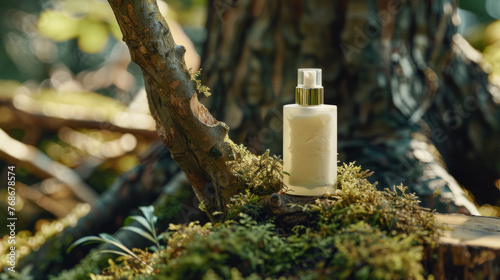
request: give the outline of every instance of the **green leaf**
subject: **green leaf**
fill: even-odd
[[[67,250],[67,254],[77,246],[81,244],[85,243],[85,245],[97,243],[103,243],[107,242],[103,239],[99,237],[93,236],[87,236],[89,237],[84,237],[79,239],[72,244],[71,245]]]
[[[100,237],[104,239],[112,242],[116,242],[121,244],[121,241],[117,239],[111,235],[106,233],[102,233],[98,235],[100,236]]]
[[[122,227],[122,229],[127,230],[134,232],[151,241],[154,243],[156,243],[156,241],[154,237],[150,234],[142,229],[136,227],[130,226],[124,226],[126,227]]]
[[[153,215],[154,210],[154,206],[150,205],[151,206],[145,206],[139,207],[139,208],[144,215],[148,221],[153,221],[154,219],[154,213]]]
[[[134,220],[138,222],[142,225],[151,233],[153,233],[154,229],[148,221],[144,217],[140,216],[130,216],[126,218],[124,225],[126,226],[130,224]]]
[[[105,233],[101,233],[100,235],[104,240],[105,238],[105,242],[116,246],[117,247],[128,253],[135,258],[139,260],[141,259],[134,253],[124,245],[117,239],[110,235]]]
[[[127,254],[127,253],[115,250],[102,250],[100,251],[99,252],[99,253],[104,254],[104,253],[108,253],[120,255],[128,258],[132,258],[134,257]]]

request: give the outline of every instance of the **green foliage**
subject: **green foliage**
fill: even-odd
[[[84,259],[72,269],[63,271],[59,275],[55,276],[48,276],[48,280],[85,280],[90,278],[90,275],[94,273],[97,274],[102,270],[99,261],[99,253],[96,249],[92,249],[87,255]]]
[[[256,156],[246,149],[245,145],[233,145],[233,149],[237,156],[236,160],[228,162],[228,164],[233,174],[236,174],[239,181],[239,192],[244,194],[246,189],[252,194],[259,196],[271,195],[269,194],[280,192],[283,187],[282,160],[276,156],[270,156],[268,149],[263,155]]]
[[[118,248],[123,251],[111,250],[101,250],[100,253],[110,253],[122,256],[129,258],[134,258],[137,260],[142,261],[133,251],[129,249],[124,245],[123,245],[121,241],[110,235],[102,232],[99,236],[89,236],[81,238],[76,241],[68,248],[68,252],[72,250],[75,247],[81,244],[85,244],[85,245],[97,243],[105,243],[113,245]],[[148,265],[145,262],[144,265]]]
[[[237,194],[231,198],[230,202],[227,206],[227,213],[225,219],[228,220],[238,220],[241,213],[248,215],[251,217],[260,221],[265,220],[267,217],[260,203],[261,198],[259,196],[252,193],[247,189],[244,194]]]
[[[121,229],[128,230],[134,232],[151,241],[156,245],[156,250],[160,250],[159,238],[157,237],[156,230],[155,226],[157,221],[157,217],[153,213],[155,208],[151,205],[147,206],[139,207],[144,216],[140,216],[136,215],[127,217],[124,223],[125,226]],[[130,226],[132,221],[136,221],[144,227],[147,231],[138,227],[134,226]]]
[[[31,274],[31,270],[33,269],[33,265],[29,265],[25,267],[20,271],[12,272],[5,269],[6,271],[2,273],[0,273],[0,280],[33,280],[33,276]]]
[[[157,237],[155,225],[157,220],[157,217],[153,215],[154,207],[152,206],[138,207],[144,216],[140,216],[136,215],[127,217],[122,228],[124,230],[128,230],[137,234],[138,234],[156,244],[156,251],[160,250],[159,240],[162,239]],[[100,253],[109,253],[119,255],[127,258],[131,258],[141,263],[150,270],[153,270],[145,261],[133,251],[137,249],[130,249],[123,245],[121,241],[110,235],[102,232],[99,236],[89,236],[81,238],[74,242],[67,250],[68,252],[80,244],[107,243],[121,249],[121,251],[113,250],[101,250]],[[130,225],[135,220],[147,230],[137,226]]]
[[[435,223],[433,214],[427,209],[421,207],[416,195],[406,193],[406,188],[402,186],[394,187],[393,191],[387,189],[383,191],[378,191],[376,187],[364,178],[372,174],[367,171],[363,171],[360,166],[355,166],[353,162],[348,165],[344,164],[338,168],[338,174],[339,189],[335,195],[321,205],[315,205],[311,206],[312,211],[316,211],[324,220],[319,220],[320,224],[328,228],[329,232],[334,233],[350,225],[363,221],[371,226],[375,226],[393,235],[401,233],[411,234],[412,233],[419,234],[416,237],[419,244],[430,243],[433,236],[434,238]]]
[[[79,48],[84,52],[89,53],[97,53],[103,50],[107,44],[110,33],[114,35],[116,39],[121,39],[121,32],[110,7],[105,1],[93,0],[89,1],[85,0],[64,0],[66,1],[52,0],[58,9],[49,9],[42,12],[39,17],[38,24],[38,30],[40,34],[59,42],[73,39],[77,39]]]
[[[247,188],[231,199],[225,222],[202,225],[194,221],[188,225],[170,225],[169,230],[162,234],[165,238],[166,246],[155,252],[151,252],[135,249],[136,258],[119,259],[122,263],[111,261],[109,267],[99,275],[91,275],[93,279],[298,279],[424,279],[426,275],[422,261],[433,247],[438,229],[432,213],[420,207],[415,195],[407,194],[405,187],[399,186],[391,190],[379,191],[366,179],[371,173],[352,163],[338,167],[339,190],[328,198],[302,207],[311,217],[307,225],[299,225],[287,231],[277,228],[272,218],[265,214],[260,203],[263,196],[256,195],[252,190],[259,190],[266,194],[270,191],[248,183],[250,174],[259,174],[258,168],[249,164],[237,165]],[[151,265],[152,270],[148,268],[145,264]]]
[[[126,259],[120,258],[117,260],[124,263],[118,264],[110,258],[108,261],[109,266],[103,270],[101,274],[90,274],[90,278],[94,280],[103,280],[126,279],[131,279],[138,278],[143,279],[150,275],[152,271],[149,266],[144,266],[144,262],[151,262],[151,254],[146,251],[143,251],[138,249],[134,249],[134,252],[138,254],[141,260],[125,258]]]
[[[282,272],[281,258],[286,256],[291,250],[283,239],[278,236],[272,223],[257,224],[253,219],[243,214],[238,223],[232,222],[217,225],[213,227],[202,227],[198,225],[192,225],[185,228],[181,228],[169,240],[165,255],[169,260],[158,267],[161,275],[169,275],[170,279],[201,279],[210,269],[218,275],[225,279],[230,278],[233,266],[246,275],[254,273],[265,275],[271,275]],[[180,247],[177,237],[179,233],[183,241],[188,240],[190,242],[182,242]],[[207,232],[207,228],[212,230]]]

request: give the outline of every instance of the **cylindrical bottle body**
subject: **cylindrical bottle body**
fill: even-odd
[[[283,132],[283,158],[284,183],[289,189],[287,193],[292,195],[315,196],[333,192],[337,177],[337,107],[333,105],[323,105],[305,106],[296,104],[284,105]]]

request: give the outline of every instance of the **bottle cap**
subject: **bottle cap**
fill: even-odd
[[[323,104],[323,96],[322,75],[321,69],[317,68],[299,68],[298,71],[298,84],[296,88],[295,99],[296,103],[300,105],[318,105]]]

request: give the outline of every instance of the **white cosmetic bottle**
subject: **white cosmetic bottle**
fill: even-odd
[[[284,183],[288,188],[287,193],[291,195],[310,196],[318,196],[333,192],[337,177],[337,107],[333,105],[323,105],[323,91],[321,75],[321,69],[311,68],[300,68],[298,72],[298,84],[296,88],[295,99],[296,104],[285,105],[283,112],[284,116],[283,123],[284,127],[283,144],[283,159]]]

